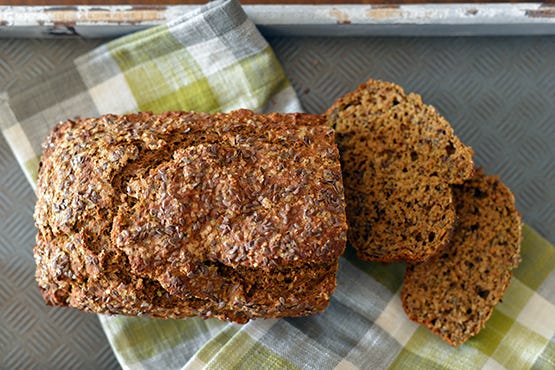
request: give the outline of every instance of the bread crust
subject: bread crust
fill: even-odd
[[[334,133],[320,116],[305,114],[256,114],[246,109],[228,113],[169,112],[161,115],[142,113],[119,116],[110,115],[61,123],[55,127],[44,145],[38,180],[35,219],[38,230],[35,257],[37,264],[37,280],[47,304],[65,305],[99,313],[118,313],[168,318],[199,316],[242,322],[259,317],[305,316],[324,310],[334,289],[338,258],[344,251],[346,240],[346,222],[342,180]]]

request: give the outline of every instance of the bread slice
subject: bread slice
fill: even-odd
[[[513,194],[496,177],[488,176],[479,171],[472,179],[454,188],[454,192],[458,221],[450,245],[428,261],[407,266],[401,296],[404,308],[409,318],[427,327],[451,345],[458,346],[480,331],[485,325],[510,282],[512,271],[520,261],[521,219],[516,209]]]
[[[35,219],[38,231],[35,253],[39,286],[47,303],[96,312],[171,318],[195,316],[214,317],[241,323],[260,317],[306,316],[325,310],[334,289],[339,257],[345,249],[347,228],[339,156],[333,131],[321,116],[304,114],[280,114],[260,115],[244,109],[226,114],[211,114],[188,112],[171,112],[160,115],[146,113],[117,116],[111,115],[62,123],[55,128],[45,144],[39,173]]]
[[[423,104],[420,95],[405,93],[402,88],[392,83],[370,80],[355,91],[336,101],[326,112],[327,121],[337,131],[337,141],[340,151],[349,226],[348,239],[361,259],[386,262],[403,260],[410,261],[421,261],[427,259],[448,243],[454,225],[455,217],[451,188],[451,184],[459,184],[471,177],[474,170],[471,148],[464,145],[455,135],[449,123],[430,106]]]

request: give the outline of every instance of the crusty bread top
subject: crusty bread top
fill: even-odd
[[[243,109],[227,114],[181,113],[177,112],[155,115],[147,113],[123,116],[108,115],[99,118],[65,122],[56,128],[45,144],[37,191],[42,200],[37,203],[36,225],[52,233],[67,232],[79,227],[92,228],[96,234],[112,233],[113,242],[130,256],[139,268],[161,265],[167,258],[175,263],[190,254],[235,266],[272,268],[275,264],[297,266],[311,262],[320,263],[336,259],[344,250],[346,224],[345,220],[342,182],[334,133],[320,116],[305,114],[280,114],[260,115]],[[95,225],[80,223],[87,219],[99,220]]]
[[[334,142],[334,132],[320,116],[304,114],[256,114],[244,109],[226,114],[171,112],[160,115],[144,113],[119,116],[113,115],[64,122],[55,127],[45,142],[38,180],[35,219],[38,230],[35,252],[37,281],[46,301],[53,305],[65,305],[101,313],[120,313],[158,317],[214,316],[243,323],[250,317],[278,317],[290,314],[304,315],[320,311],[325,307],[334,288],[338,257],[345,248],[347,227],[338,152]]]
[[[349,225],[349,241],[357,250],[359,257],[366,260],[385,261],[407,260],[418,261],[427,259],[448,242],[455,218],[450,185],[460,183],[472,176],[474,168],[471,149],[460,142],[447,121],[437,113],[433,107],[423,104],[420,96],[415,94],[405,94],[402,88],[392,83],[370,80],[355,91],[336,101],[326,112],[328,123],[336,129],[338,146],[340,150]]]
[[[501,183],[498,178],[485,175],[480,170],[474,177],[463,184],[455,187],[454,191],[458,221],[451,244],[431,259],[425,262],[408,266],[402,291],[403,306],[409,318],[424,325],[452,345],[460,345],[472,336],[478,333],[492,313],[495,305],[500,301],[510,281],[512,271],[520,262],[521,218],[515,207],[514,197],[508,188]]]

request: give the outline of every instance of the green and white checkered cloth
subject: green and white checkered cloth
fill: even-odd
[[[395,368],[512,369],[555,369],[555,248],[528,227],[524,227],[521,263],[504,298],[483,330],[461,347],[452,348],[426,329],[409,321],[403,312],[399,296],[404,270],[403,264],[377,264],[358,261],[351,249],[341,258],[336,291],[326,312],[315,317],[274,320],[256,320],[242,326],[211,319],[162,320],[119,316],[100,316],[100,321],[122,367],[132,369],[260,368],[361,369]],[[75,60],[72,66],[57,74],[0,94],[0,127],[28,178],[34,183],[42,142],[54,123],[72,117],[149,110],[156,112],[170,110],[227,111],[241,107],[261,111],[300,111],[299,102],[271,49],[235,1],[212,2],[173,22],[115,40]]]

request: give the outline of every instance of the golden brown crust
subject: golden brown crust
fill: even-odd
[[[96,118],[65,122],[57,126],[46,141],[39,174],[35,215],[38,232],[35,253],[39,285],[47,302],[57,305],[66,305],[101,313],[120,313],[161,317],[213,316],[242,323],[251,318],[307,315],[324,310],[334,288],[338,257],[344,251],[346,227],[342,181],[334,133],[319,116],[304,114],[280,114],[260,115],[244,109],[227,114],[171,112],[160,115],[144,113],[121,116],[108,115]]]
[[[349,241],[355,248],[360,259],[385,262],[402,260],[419,261],[427,259],[448,243],[455,219],[451,188],[451,184],[458,184],[471,177],[474,169],[471,149],[460,142],[447,121],[437,113],[433,107],[423,104],[420,95],[405,93],[402,88],[392,83],[370,80],[355,91],[336,101],[326,112],[328,123],[336,129],[338,146],[340,150],[349,225]]]
[[[488,176],[479,171],[474,177],[463,184],[455,187],[454,192],[458,222],[450,245],[428,261],[422,263],[409,265],[406,272],[401,296],[404,309],[410,319],[426,326],[448,343],[454,346],[461,344],[480,331],[485,325],[510,282],[512,271],[520,261],[521,218],[515,207],[513,194],[496,177]]]

